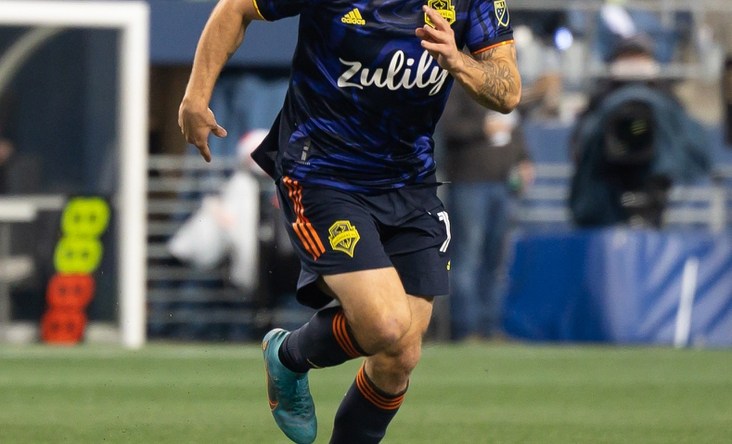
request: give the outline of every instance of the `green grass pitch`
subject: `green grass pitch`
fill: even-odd
[[[714,350],[501,344],[454,345],[427,343],[422,362],[414,374],[406,401],[391,427],[384,443],[467,443],[732,443],[732,350]],[[110,346],[46,347],[38,345],[22,347],[0,346],[0,443],[236,443],[275,444],[288,442],[274,424],[267,407],[259,346],[255,345],[202,345],[152,344],[137,352]],[[311,385],[320,421],[319,443],[327,443],[336,406],[354,377],[359,362],[349,362],[343,366],[311,372]]]

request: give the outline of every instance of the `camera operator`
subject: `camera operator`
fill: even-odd
[[[710,171],[707,136],[701,125],[690,117],[672,92],[672,80],[661,78],[659,65],[653,57],[653,44],[645,36],[639,35],[621,41],[615,49],[609,68],[609,77],[599,83],[585,110],[578,118],[570,142],[575,171],[571,185],[569,206],[575,223],[579,226],[601,226],[619,224],[660,228],[669,190],[674,182],[694,180]]]

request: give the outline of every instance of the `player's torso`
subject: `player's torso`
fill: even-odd
[[[365,189],[398,187],[423,180],[435,172],[433,133],[452,84],[452,78],[423,47],[415,31],[426,24],[425,4],[435,9],[450,23],[459,49],[471,39],[473,48],[491,43],[495,36],[491,23],[493,17],[491,0],[283,0],[279,3],[269,0],[267,11],[292,4],[300,18],[298,44],[293,61],[292,76],[280,126],[280,164],[283,173],[299,180],[328,185]]]
[[[421,42],[415,35],[415,30],[425,24],[425,15],[421,7],[428,2],[451,20],[457,39],[461,40],[467,14],[463,13],[463,20],[457,20],[459,7],[467,8],[468,0],[451,1],[443,0],[430,1],[420,0],[331,0],[317,3],[311,11],[302,11],[301,16],[300,45],[295,62],[313,74],[312,81],[328,81],[312,87],[325,92],[329,86],[366,108],[375,105],[382,109],[389,106],[428,106],[433,102],[440,102],[450,75],[437,64],[421,46]]]

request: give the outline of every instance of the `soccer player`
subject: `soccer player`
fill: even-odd
[[[505,0],[310,0],[221,0],[215,7],[200,37],[188,85],[179,110],[179,123],[186,139],[197,147],[206,162],[211,158],[207,137],[227,135],[208,107],[213,88],[224,64],[243,41],[247,27],[254,20],[274,20],[299,14],[299,36],[285,102],[268,136],[253,156],[274,177],[291,238],[302,263],[296,298],[302,303],[320,309],[307,324],[292,332],[276,329],[264,336],[263,344],[269,404],[277,425],[296,443],[313,443],[317,430],[314,404],[308,388],[308,371],[364,356],[363,363],[337,411],[331,443],[379,443],[404,399],[411,373],[420,358],[421,342],[431,319],[433,297],[448,293],[450,222],[436,191],[433,132],[454,80],[485,107],[507,113],[517,106],[522,89]]]

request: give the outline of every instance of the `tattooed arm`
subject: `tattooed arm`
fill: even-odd
[[[205,26],[198,43],[188,84],[179,109],[178,122],[182,132],[188,142],[195,145],[206,162],[212,160],[207,137],[212,133],[219,137],[226,137],[226,130],[217,123],[212,111],[208,107],[216,80],[227,61],[243,41],[247,26],[253,20],[262,19],[256,9],[252,0],[221,0],[214,8]]]
[[[488,108],[507,113],[514,109],[518,105],[521,95],[521,80],[517,65],[515,46],[511,41],[488,49],[474,56],[463,53],[456,46],[453,30],[445,19],[433,9],[425,6],[425,10],[434,24],[434,28],[427,25],[416,30],[416,34],[422,41],[422,46],[429,52],[442,68],[448,70],[457,81],[480,103]]]
[[[487,50],[478,54],[474,58],[461,52],[463,62],[462,69],[454,69],[451,74],[456,78],[477,101],[488,108],[503,112],[509,112],[518,105],[521,93],[521,81],[516,62],[516,51],[513,43],[508,43]]]

